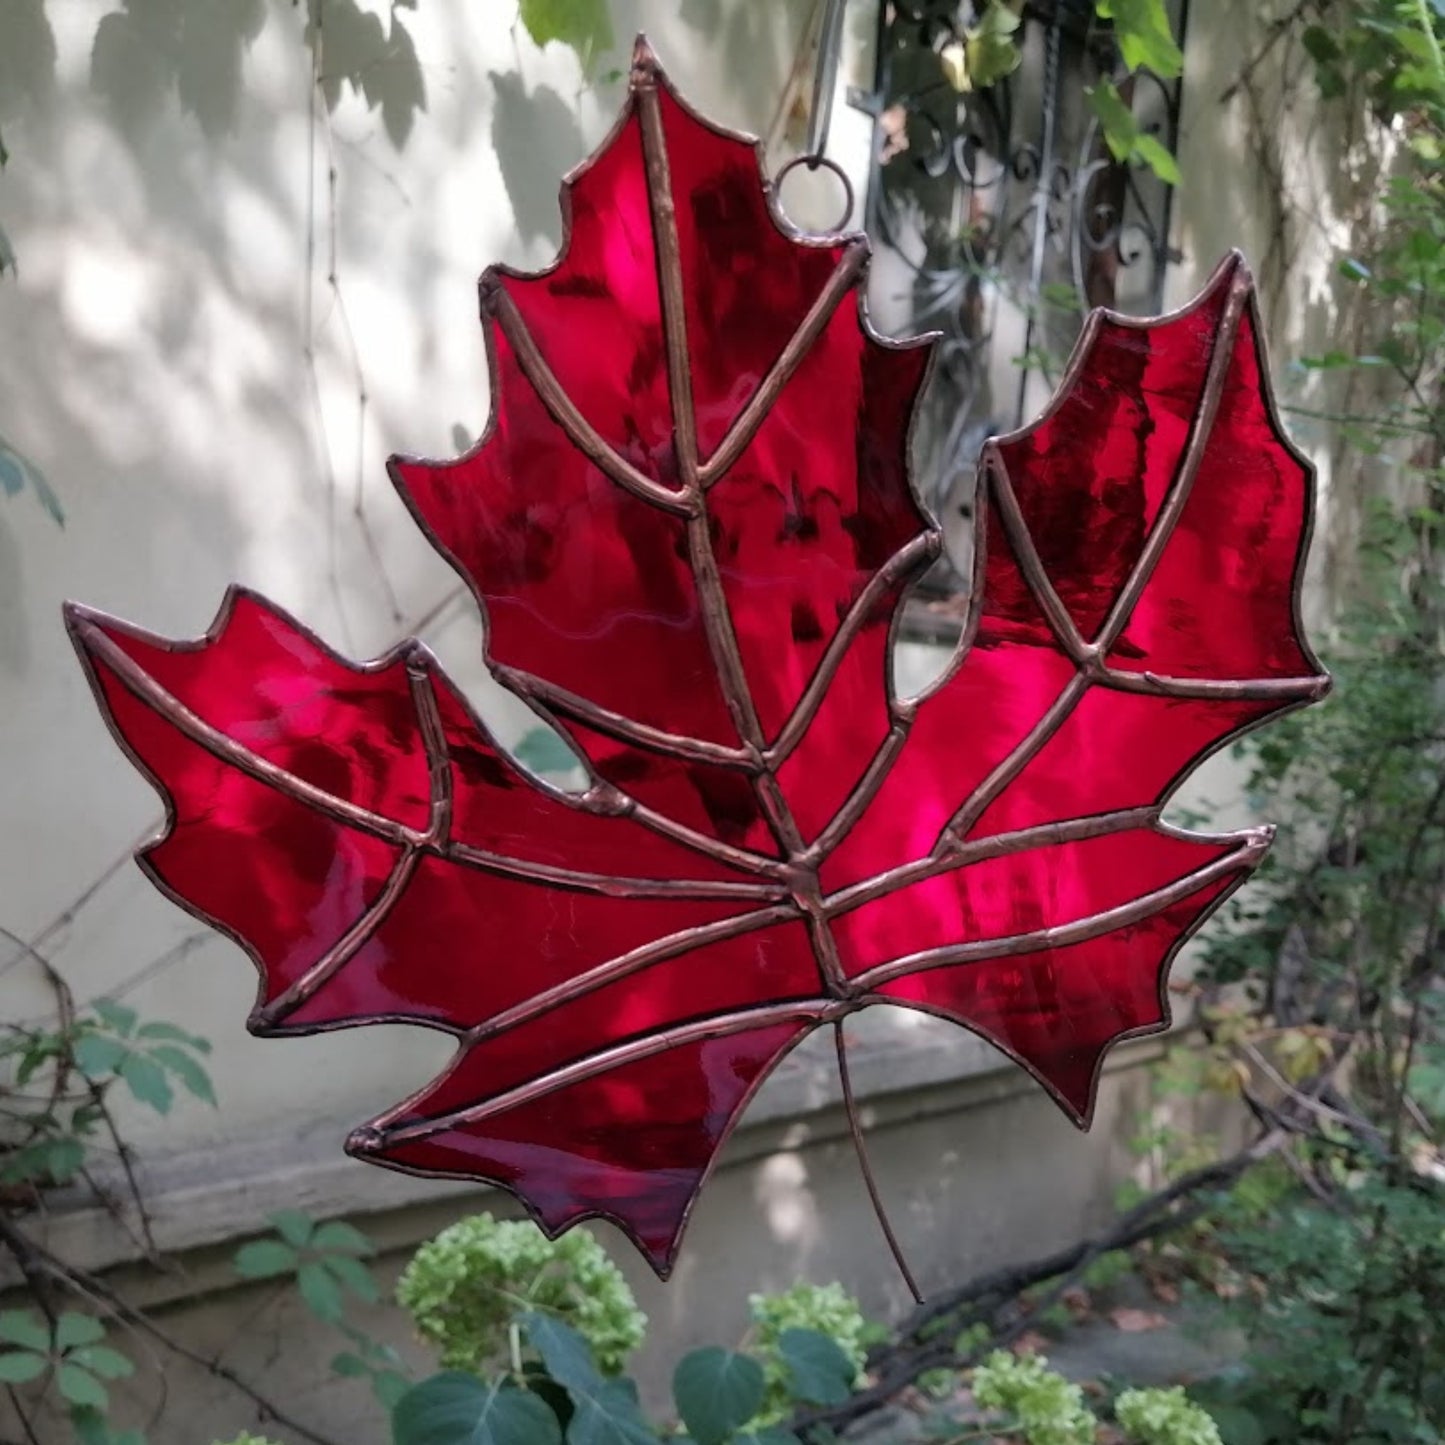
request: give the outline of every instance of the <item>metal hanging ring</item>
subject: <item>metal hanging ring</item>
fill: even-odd
[[[855,193],[852,183],[844,169],[835,161],[823,155],[813,154],[798,156],[786,163],[779,171],[774,182],[776,193],[781,200],[782,187],[789,174],[800,166],[805,166],[811,173],[823,168],[834,175],[844,189],[844,207],[839,224],[818,234],[839,234],[847,229],[854,213]]]

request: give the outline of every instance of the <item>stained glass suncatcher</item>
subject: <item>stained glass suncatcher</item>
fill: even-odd
[[[454,1063],[416,1095],[352,1134],[351,1153],[401,1170],[489,1179],[513,1191],[549,1232],[596,1214],[616,1221],[664,1276],[710,1165],[759,1082],[804,1035],[878,1003],[925,1010],[985,1036],[1029,1070],[1079,1124],[1089,1121],[1103,1052],[1119,1039],[1165,1027],[1164,974],[1181,942],[1260,859],[1269,833],[1188,834],[1159,821],[1163,800],[1204,754],[1328,686],[1299,629],[1298,589],[1311,509],[1311,473],[1273,413],[1250,274],[1234,255],[1184,311],[1150,324],[1096,313],[1049,413],[985,450],[972,607],[957,661],[925,697],[896,697],[889,660],[902,595],[941,547],[909,484],[908,431],[930,350],[874,337],[861,311],[868,247],[861,235],[801,236],[777,218],[755,144],[701,122],[673,93],[644,43],[618,127],[566,190],[568,240],[556,266],[533,277],[494,267],[481,281],[494,417],[476,451],[451,463],[395,459],[392,475],[423,529],[469,583],[486,612],[491,670],[569,738],[590,768],[586,793],[563,794],[519,770],[418,641],[358,666],[256,594],[233,588],[204,638],[172,643],[75,604],[67,620],[112,731],[169,802],[169,822],[140,863],[167,895],[244,946],[261,974],[251,1031],[273,1036],[405,1019],[455,1034]]]

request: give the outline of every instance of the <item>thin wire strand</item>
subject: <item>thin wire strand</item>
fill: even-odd
[[[916,1303],[921,1306],[924,1302],[924,1297],[908,1264],[881,1199],[867,1152],[852,1086],[843,1031],[843,1019],[837,1019],[833,1026],[836,1052],[844,1106],[859,1166],[876,1216],[899,1271]]]
[[[806,156],[812,168],[816,168],[825,156],[829,137],[841,52],[846,0],[826,0],[819,40],[819,45],[809,117]]]

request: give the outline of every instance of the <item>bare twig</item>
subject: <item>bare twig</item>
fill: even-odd
[[[0,1244],[11,1254],[37,1298],[48,1298],[53,1286],[85,1294],[104,1305],[117,1318],[152,1338],[173,1355],[199,1367],[249,1398],[265,1420],[270,1420],[314,1445],[339,1444],[286,1414],[269,1398],[218,1359],[210,1358],[188,1347],[138,1307],[132,1304],[97,1276],[61,1259],[30,1239],[8,1218],[0,1213]]]

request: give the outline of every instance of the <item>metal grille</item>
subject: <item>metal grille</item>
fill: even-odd
[[[945,78],[939,52],[962,39],[984,6],[961,0],[886,0],[880,11],[877,82],[873,93],[850,98],[876,118],[875,145],[866,214],[876,253],[870,303],[879,328],[894,335],[942,332],[937,374],[916,434],[919,487],[944,524],[950,552],[931,580],[950,593],[968,573],[974,465],[986,437],[1028,421],[1051,396],[1088,308],[1101,305],[1140,315],[1160,311],[1169,250],[1171,188],[1145,167],[1114,162],[1086,100],[1085,87],[1113,77],[1141,125],[1176,150],[1182,86],[1145,72],[1126,78],[1110,28],[1095,17],[1093,0],[1051,0],[1026,4],[1018,33],[1023,64],[1011,75],[989,87],[961,93]],[[1189,0],[1175,0],[1170,18],[1182,44]]]

